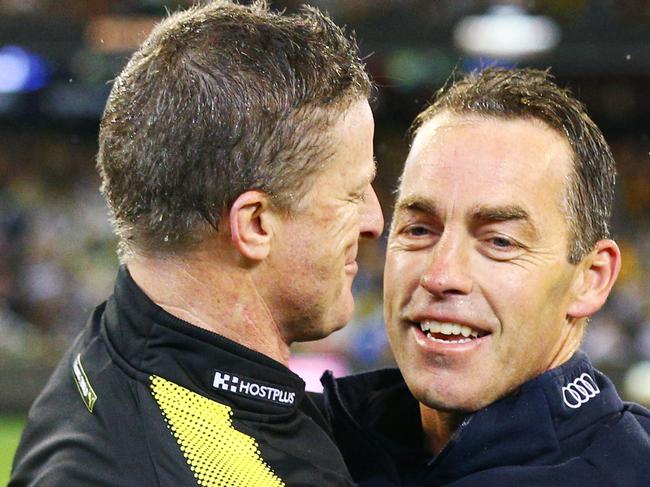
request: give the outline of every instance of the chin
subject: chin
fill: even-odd
[[[345,315],[346,317],[337,319],[317,322],[312,319],[309,323],[309,327],[302,329],[300,334],[294,338],[294,342],[304,342],[320,340],[345,327],[351,318],[351,313]]]
[[[338,330],[346,326],[352,319],[354,315],[355,307],[354,297],[352,296],[351,289],[346,289],[346,296],[341,306],[341,311],[339,317],[335,326],[334,330]]]
[[[469,384],[459,388],[456,383],[450,383],[433,376],[413,371],[403,375],[414,397],[423,405],[431,409],[444,412],[472,413],[484,407],[493,401],[490,391],[480,386],[473,387]]]
[[[438,388],[433,389],[430,385],[422,384],[423,388],[414,390],[414,396],[419,402],[432,409],[447,412],[456,412],[466,414],[472,413],[478,411],[509,394],[503,393],[496,394],[494,390],[486,389],[483,387],[469,388],[465,388],[461,390]]]
[[[340,325],[338,326],[325,326],[317,328],[313,328],[309,330],[305,330],[305,332],[293,340],[295,342],[307,342],[320,340],[326,338],[334,332],[342,328],[345,325]]]
[[[350,287],[346,286],[335,300],[329,300],[329,304],[325,301],[312,305],[311,310],[311,316],[302,316],[299,323],[298,321],[295,327],[299,332],[293,341],[300,342],[312,341],[322,339],[343,328],[350,322],[353,316],[355,307],[353,298]]]
[[[476,401],[466,398],[462,400],[453,398],[449,398],[426,395],[424,398],[417,398],[420,403],[429,408],[437,411],[455,413],[470,414],[483,408],[489,404],[482,401]]]
[[[353,308],[348,312],[346,312],[335,319],[323,327],[323,337],[327,336],[331,334],[344,328],[351,321],[353,314]]]

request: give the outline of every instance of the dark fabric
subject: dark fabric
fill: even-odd
[[[152,378],[157,376],[232,410],[232,426],[238,431],[255,439],[261,458],[287,486],[352,485],[344,462],[328,433],[320,425],[326,426],[325,419],[304,390],[304,382],[282,364],[227,339],[177,319],[153,303],[134,283],[126,268],[121,267],[113,296],[94,311],[86,327],[59,364],[44,390],[32,406],[14,462],[10,487],[34,486],[49,487],[101,486],[105,487],[194,486],[198,484],[152,392]],[[215,387],[215,371],[254,382],[258,396],[235,393]],[[75,383],[73,366],[79,360],[97,398],[91,413]],[[280,392],[260,398],[261,385]]]
[[[650,487],[650,412],[640,406],[622,402],[610,380],[592,366],[584,353],[578,352],[570,361],[524,384],[517,394],[504,398],[467,417],[440,454],[434,458],[424,450],[418,404],[408,390],[398,369],[384,370],[337,379],[328,373],[323,376],[324,394],[323,400],[324,410],[353,478],[362,486],[513,486]],[[582,403],[573,400],[570,390],[577,384],[584,388],[583,380],[593,380],[599,392],[581,395]]]

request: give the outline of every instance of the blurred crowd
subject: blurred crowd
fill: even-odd
[[[25,137],[17,154],[15,133],[5,132],[0,148],[2,175],[0,182],[0,337],[0,354],[53,363],[84,324],[91,310],[110,294],[118,263],[115,254],[115,240],[112,234],[105,205],[99,194],[99,182],[94,170],[94,140],[73,141],[68,133],[42,132]],[[633,141],[613,144],[619,161],[619,180],[613,232],[622,249],[624,262],[620,278],[605,308],[593,318],[584,346],[596,363],[620,379],[625,370],[637,362],[650,359],[650,288],[647,277],[650,272],[650,154]],[[385,239],[362,245],[360,256],[360,272],[353,285],[357,304],[354,320],[349,326],[323,341],[296,345],[296,352],[326,357],[342,372],[374,368],[390,364],[391,358],[383,327],[381,291]],[[384,210],[390,214],[390,187],[380,187]],[[401,160],[380,160],[379,171],[388,166],[400,166]]]
[[[106,207],[99,194],[99,181],[94,168],[98,116],[87,117],[83,123],[61,124],[23,119],[18,125],[5,118],[0,125],[0,338],[0,360],[13,359],[53,365],[88,318],[90,311],[110,294],[118,264]],[[629,134],[619,128],[608,134],[607,123],[603,127],[615,153],[620,169],[612,232],[623,250],[623,267],[620,278],[605,308],[592,319],[584,347],[595,362],[623,386],[631,366],[648,367],[650,359],[650,130],[647,126]],[[377,123],[376,150],[379,166],[377,189],[389,222],[394,188],[407,150],[406,130],[410,119],[445,79],[456,62],[433,65],[434,51],[427,51],[428,65],[419,51],[401,49],[369,58],[368,65],[380,82],[375,109]],[[383,327],[382,306],[382,275],[385,239],[363,245],[360,251],[360,271],[353,286],[357,304],[355,316],[349,326],[323,341],[296,345],[295,365],[307,375],[319,373],[323,365],[342,373],[390,365],[392,361]],[[130,1],[50,2],[43,0],[0,0],[0,12],[19,16],[37,8],[48,15],[67,4],[69,13],[82,19],[98,13],[139,10],[159,13],[162,3],[177,6],[191,2]],[[311,2],[339,12],[348,20],[370,23],[376,21],[378,4],[389,10],[403,10],[406,4],[434,11],[434,2],[415,1],[330,1]],[[648,371],[633,376],[628,397],[642,389],[636,385],[650,376]],[[584,2],[539,2],[546,6],[576,5]],[[437,2],[451,10],[469,2]],[[276,2],[292,8],[300,2]],[[609,94],[619,101],[621,95],[615,89]],[[612,110],[626,108],[615,101]],[[320,360],[306,362],[305,356]],[[108,76],[101,81],[105,88]]]
[[[53,361],[59,357],[62,348],[84,323],[90,309],[106,298],[110,291],[116,267],[114,244],[105,206],[98,192],[98,181],[93,169],[94,143],[81,143],[77,137],[53,132],[38,132],[24,136],[5,130],[0,145],[0,254],[0,335],[0,352],[30,359]]]

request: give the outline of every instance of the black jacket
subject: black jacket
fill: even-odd
[[[418,405],[397,370],[386,370],[337,379],[326,373],[322,380],[325,387],[325,406],[339,446],[354,479],[362,486],[440,486],[467,487],[471,486],[608,487],[650,487],[650,412],[636,404],[623,403],[609,379],[593,368],[585,354],[578,352],[570,361],[524,384],[516,395],[504,398],[467,417],[443,451],[435,459],[424,450]]]
[[[149,300],[131,279],[126,269],[121,267],[113,296],[94,311],[87,326],[67,353],[32,408],[14,462],[10,486],[66,487],[87,486],[115,487],[188,486],[343,486],[352,484],[342,458],[325,428],[324,418],[304,391],[304,382],[282,364],[220,336],[191,325],[172,316]]]

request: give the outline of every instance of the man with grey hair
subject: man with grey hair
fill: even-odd
[[[440,92],[434,102],[416,120],[413,143],[403,171],[389,237],[384,282],[385,319],[389,340],[400,370],[375,372],[336,380],[325,375],[327,405],[335,435],[354,479],[362,485],[568,487],[647,486],[650,478],[650,412],[640,406],[622,402],[610,380],[594,368],[579,348],[588,318],[604,304],[620,269],[620,251],[609,235],[608,223],[614,192],[615,169],[613,156],[602,134],[577,100],[553,82],[548,72],[526,69],[488,69],[462,77]]]
[[[356,257],[360,238],[377,238],[384,226],[381,210],[371,185],[375,172],[372,143],[374,124],[368,100],[371,85],[353,40],[316,9],[306,8],[299,14],[286,16],[271,12],[262,1],[247,7],[220,0],[174,14],[158,25],[115,81],[101,122],[97,163],[119,243],[120,267],[113,295],[95,311],[32,408],[13,466],[11,486],[214,486],[351,485],[348,471],[328,432],[326,422],[304,390],[304,382],[287,368],[290,343],[322,338],[345,325],[353,311],[351,284],[357,270]]]

